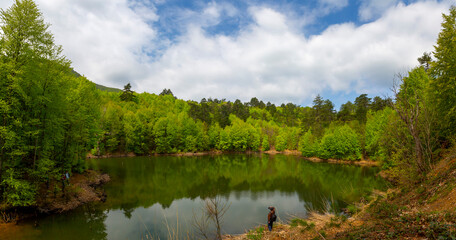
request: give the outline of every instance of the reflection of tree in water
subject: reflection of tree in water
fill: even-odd
[[[169,207],[174,200],[185,198],[191,199],[212,197],[214,193],[227,196],[232,192],[239,192],[246,191],[251,192],[251,197],[255,197],[256,193],[279,191],[283,193],[297,193],[299,199],[305,203],[305,207],[311,206],[312,209],[323,210],[326,206],[325,202],[329,199],[335,199],[332,205],[339,206],[347,202],[354,201],[373,188],[379,188],[383,186],[374,175],[375,169],[365,169],[354,166],[314,163],[292,156],[278,155],[274,156],[264,155],[226,155],[191,157],[181,157],[169,156],[163,157],[119,159],[99,159],[96,164],[111,174],[113,180],[107,188],[108,198],[108,208],[121,209],[128,215],[128,209],[141,206],[146,208],[156,203],[160,203],[164,208]],[[353,186],[347,190],[347,186]]]
[[[86,228],[88,228],[88,231],[83,232],[87,232],[87,236],[79,235],[80,239],[91,239],[95,240],[102,239],[107,239],[107,235],[105,221],[107,217],[107,215],[102,211],[97,208],[89,206],[86,207],[90,209],[91,210],[86,210],[84,215],[86,218]]]
[[[139,204],[139,203],[137,200],[136,202],[132,202],[122,203],[120,207],[122,209],[125,216],[126,217],[129,219],[132,217],[132,213]]]
[[[105,221],[107,217],[106,213],[105,213],[93,204],[87,204],[71,212],[60,215],[55,215],[44,218],[39,223],[38,229],[41,233],[40,239],[56,239],[57,236],[62,239],[83,239],[102,240],[107,239],[107,235]]]

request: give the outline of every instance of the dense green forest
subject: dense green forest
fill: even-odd
[[[450,15],[443,15],[444,21],[433,53],[426,53],[418,59],[417,66],[408,72],[397,76],[392,94],[394,99],[377,97],[371,98],[364,94],[344,104],[336,111],[332,102],[318,95],[309,108],[290,103],[276,105],[269,102],[265,103],[254,97],[248,103],[237,100],[233,102],[222,99],[203,99],[199,102],[178,99],[168,88],[159,94],[135,93],[128,83],[120,93],[111,89],[103,90],[71,69],[71,63],[62,53],[62,48],[56,44],[36,4],[31,0],[18,0],[9,9],[1,10],[0,71],[0,142],[1,150],[0,163],[1,201],[8,206],[29,206],[34,204],[39,187],[49,181],[53,183],[59,180],[62,172],[84,172],[87,152],[96,155],[131,152],[140,155],[218,150],[224,151],[299,150],[306,157],[334,158],[350,160],[369,159],[378,161],[399,180],[421,177],[438,158],[440,150],[454,144],[456,112],[456,43],[454,39],[456,35],[456,8],[450,8]]]

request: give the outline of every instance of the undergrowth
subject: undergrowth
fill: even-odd
[[[265,228],[263,227],[259,227],[254,230],[250,230],[247,234],[247,238],[251,240],[258,240],[262,239],[264,234]]]
[[[371,218],[370,223],[359,227],[355,227],[337,236],[337,238],[344,239],[395,239],[414,238],[416,237],[430,239],[456,239],[456,213],[452,212],[407,212],[406,207],[401,207],[384,199],[379,199],[370,206],[367,211]]]

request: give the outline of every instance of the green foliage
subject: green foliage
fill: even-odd
[[[127,85],[125,85],[121,95],[120,94],[120,99],[123,101],[131,101],[135,102],[137,101],[136,97],[131,89],[131,86],[129,82]]]
[[[366,121],[366,116],[368,111],[371,104],[371,99],[367,97],[367,94],[362,94],[356,98],[354,103],[355,107],[355,115],[357,120],[361,123],[365,123]]]
[[[353,120],[354,118],[355,120],[355,113],[356,107],[352,102],[348,101],[347,103],[341,105],[340,111],[337,114],[337,118],[342,121],[344,122]]]
[[[325,100],[319,95],[317,95],[313,102],[313,104],[314,104],[312,108],[314,113],[314,124],[313,122],[314,133],[318,136],[319,136],[323,135],[324,129],[324,128],[328,127],[331,122],[335,117],[334,106],[332,102],[329,99]]]
[[[219,146],[220,136],[220,132],[222,131],[221,127],[217,124],[215,124],[210,126],[207,135],[208,133],[209,141],[209,147],[210,149],[214,149]]]
[[[379,198],[369,206],[368,210],[372,219],[371,221],[379,224],[364,225],[360,227],[356,227],[346,232],[348,238],[353,239],[374,239],[378,238],[399,239],[423,238],[430,239],[456,239],[456,233],[455,229],[456,225],[456,219],[454,213],[410,212],[404,207],[400,207],[392,203],[385,199]],[[339,237],[344,238],[344,236]]]
[[[449,11],[449,15],[443,14],[442,30],[439,34],[434,51],[435,62],[431,63],[431,73],[434,78],[431,82],[432,98],[436,107],[439,121],[440,135],[448,138],[456,134],[456,128],[454,124],[456,121],[456,84],[454,84],[456,76],[456,41],[454,41],[456,34],[456,7],[452,6]]]
[[[335,216],[330,218],[330,222],[326,224],[326,226],[331,227],[335,227],[339,228],[340,227],[342,223],[346,222],[347,218],[345,215],[337,215],[339,216]]]
[[[360,209],[354,205],[351,204],[346,207],[348,208],[346,208],[348,213],[353,214],[354,214],[360,211]]]
[[[283,129],[277,137],[276,140],[276,150],[279,151],[284,151],[286,149],[287,145],[287,134]]]
[[[388,150],[385,146],[385,142],[389,140],[385,138],[385,132],[391,120],[390,115],[394,113],[392,109],[387,107],[382,110],[375,112],[370,112],[367,117],[367,120],[365,128],[366,144],[366,150],[368,155],[372,158],[376,160],[385,160],[388,156]]]
[[[20,179],[17,177],[21,177],[20,174],[15,173],[11,168],[6,172],[7,176],[3,181],[1,185],[5,186],[6,190],[3,194],[7,204],[15,207],[18,206],[29,206],[35,204],[35,198],[36,188],[29,182],[25,180]]]
[[[247,239],[255,240],[259,240],[262,239],[265,231],[265,228],[263,227],[259,227],[253,230],[250,230],[247,234]]]
[[[290,150],[297,150],[298,148],[300,136],[300,129],[296,127],[284,127],[280,130],[279,134],[276,139],[276,150],[279,151],[283,151],[287,149]]]
[[[232,124],[230,128],[230,140],[232,148],[232,150],[239,151],[243,151],[247,150],[249,138],[249,131],[248,133],[247,128],[248,127],[243,124],[247,124],[240,119],[239,119],[233,115],[229,117]]]
[[[332,158],[354,160],[361,158],[361,150],[358,138],[356,132],[347,125],[339,127],[335,127],[334,131],[327,131],[323,137],[321,141],[318,156],[325,159]]]
[[[315,228],[315,224],[312,222],[308,223],[308,222],[302,219],[298,218],[295,218],[291,220],[290,225],[291,227],[295,227],[300,226],[304,227],[304,230],[309,231],[307,230],[311,230]]]
[[[219,142],[218,149],[225,151],[230,150],[232,149],[231,145],[230,134],[230,127],[226,127],[225,129],[220,132],[220,138]]]
[[[317,155],[319,151],[319,144],[317,140],[313,134],[312,133],[311,129],[309,129],[301,138],[299,145],[299,149],[304,157],[312,157],[317,156]]]
[[[427,171],[429,166],[432,161],[432,153],[436,140],[436,136],[434,133],[435,122],[436,122],[434,107],[431,103],[431,99],[429,95],[429,85],[430,79],[423,67],[418,67],[409,72],[408,76],[402,78],[402,82],[399,91],[395,90],[396,103],[393,105],[398,115],[402,121],[407,127],[409,135],[413,138],[413,151],[415,160],[413,164],[422,175]]]
[[[269,139],[267,135],[266,134],[263,138],[262,143],[262,150],[264,151],[266,151],[270,150],[270,146]]]
[[[71,69],[69,60],[62,55],[62,48],[56,44],[35,3],[31,0],[16,1],[9,9],[1,10],[0,69],[0,181],[5,186],[1,196],[11,204],[32,204],[36,188],[47,175],[56,176],[63,171],[82,172],[85,168],[84,161],[87,151],[97,155],[116,152],[132,152],[136,154],[190,152],[210,150],[235,151],[253,151],[275,149],[279,151],[299,149],[304,156],[356,160],[363,155],[383,162],[383,167],[392,171],[392,176],[402,176],[411,167],[423,174],[433,162],[440,143],[447,143],[456,133],[456,86],[454,82],[456,75],[456,44],[454,40],[456,8],[452,7],[448,15],[443,15],[444,19],[434,53],[435,63],[428,53],[419,59],[421,65],[408,73],[397,92],[394,106],[391,100],[374,97],[372,101],[366,94],[362,94],[353,102],[347,101],[337,114],[332,102],[317,95],[311,107],[302,107],[289,103],[277,106],[269,102],[266,104],[254,97],[246,104],[237,99],[233,102],[215,99],[202,99],[200,103],[177,99],[169,89],[164,89],[159,95],[146,93],[135,94],[128,83],[122,93],[97,90],[97,86]]]
[[[1,23],[0,66],[0,143],[1,147],[0,162],[0,180],[5,185],[2,195],[5,201],[12,206],[27,206],[33,204],[35,198],[36,188],[44,178],[62,171],[69,171],[73,168],[78,171],[84,167],[81,163],[87,152],[96,142],[97,123],[99,118],[99,100],[95,85],[82,77],[75,75],[70,66],[70,62],[61,54],[62,48],[54,43],[53,35],[48,31],[49,24],[44,23],[42,15],[33,1],[29,0],[17,1],[9,8],[0,12]],[[3,172],[8,175],[3,179]]]

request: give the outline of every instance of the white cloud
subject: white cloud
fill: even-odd
[[[218,36],[207,36],[201,28],[195,27],[176,44],[169,48],[158,62],[152,63],[153,75],[140,87],[157,92],[164,87],[171,88],[178,97],[198,100],[207,96],[247,101],[253,96],[278,103],[286,101],[299,102],[309,102],[318,93],[329,89],[335,92],[349,92],[381,94],[389,89],[394,74],[408,67],[417,65],[416,59],[425,51],[431,50],[440,29],[441,13],[447,11],[449,5],[433,2],[422,2],[407,6],[398,5],[390,9],[377,21],[359,26],[349,23],[332,26],[319,35],[306,38],[294,29],[290,30],[287,17],[269,8],[252,8],[251,13],[255,21],[236,37]]]
[[[184,10],[181,21],[184,34],[172,42],[161,39],[151,23],[160,19],[153,6],[145,6],[138,1],[116,0],[64,0],[58,1],[36,0],[47,22],[52,24],[51,30],[55,35],[57,43],[63,45],[65,55],[72,60],[75,69],[97,83],[121,88],[130,81],[134,90],[158,93],[164,88],[169,88],[180,98],[197,100],[206,97],[248,100],[253,97],[277,103],[289,101],[296,103],[310,103],[315,95],[329,90],[335,94],[358,93],[382,94],[389,89],[393,75],[399,71],[417,64],[416,58],[426,51],[431,51],[440,30],[441,13],[448,10],[450,3],[429,1],[415,3],[407,6],[394,4],[388,7],[377,20],[360,26],[350,23],[331,26],[319,35],[306,37],[295,23],[296,18],[268,7],[251,7],[248,12],[255,21],[243,27],[235,36],[210,35],[203,30],[208,26],[219,24],[223,15],[234,16],[239,12],[231,5],[211,2],[199,12]],[[338,2],[325,0],[325,5]],[[150,54],[155,52],[161,51],[159,56]]]
[[[337,10],[345,7],[348,6],[348,0],[318,0],[319,4],[324,7],[331,10]]]
[[[75,70],[85,75],[93,81],[110,86],[121,87],[130,81],[134,86],[134,81],[141,79],[149,74],[145,62],[149,61],[148,53],[156,48],[156,31],[147,24],[159,20],[152,5],[147,6],[138,1],[116,0],[61,0],[57,1],[41,0],[36,0],[38,7],[44,15],[45,22],[51,23],[50,31],[54,34],[56,43],[63,46],[64,53],[73,63]],[[4,0],[0,7],[10,7],[14,1],[6,1],[10,3],[4,5]]]
[[[390,8],[400,3],[400,0],[361,0],[361,4],[359,10],[359,16],[362,21],[368,21],[381,16],[382,14]]]

